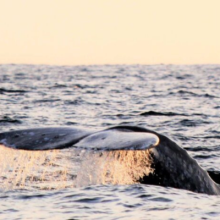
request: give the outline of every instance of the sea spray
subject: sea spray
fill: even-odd
[[[1,163],[0,168],[0,179],[1,189],[11,189],[22,188],[29,189],[27,188],[46,189],[54,189],[65,188],[74,183],[69,181],[73,175],[72,175],[70,171],[75,169],[72,165],[70,170],[70,167],[69,156],[68,158],[70,152],[66,151],[55,150],[45,151],[32,151],[18,150],[5,147],[0,144],[0,159]]]
[[[113,151],[97,152],[89,151],[91,152],[86,151],[83,158],[75,183],[77,187],[96,184],[132,184],[137,183],[139,179],[143,177],[144,175],[148,175],[154,171],[151,167],[152,158],[151,157],[148,150],[138,151],[131,151],[120,150],[118,151]]]
[[[0,159],[1,163],[0,170],[0,180],[1,188],[6,190],[19,188],[28,189],[56,189],[76,187],[82,187],[90,185],[105,184],[130,184],[137,183],[140,178],[153,172],[151,165],[152,160],[148,150],[140,151],[126,151],[122,150],[114,151],[107,151],[103,152],[99,151],[92,151],[72,149],[43,151],[29,151],[12,149],[0,145]]]

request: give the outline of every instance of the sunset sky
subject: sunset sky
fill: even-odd
[[[0,64],[9,63],[71,65],[104,64],[156,64],[160,63],[169,64],[220,64],[220,0],[117,0],[0,0]]]

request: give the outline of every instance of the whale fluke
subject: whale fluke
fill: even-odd
[[[9,148],[28,150],[45,150],[69,148],[75,148],[106,151],[120,151],[124,150],[129,151],[147,151],[150,158],[148,166],[149,166],[155,171],[147,175],[140,179],[140,183],[157,185],[189,190],[194,192],[210,194],[211,195],[220,195],[220,186],[210,178],[216,179],[210,172],[210,176],[206,171],[202,169],[194,159],[190,157],[188,153],[174,142],[165,136],[153,131],[141,127],[129,126],[117,126],[111,128],[99,131],[93,130],[66,127],[62,128],[48,128],[30,129],[0,133],[0,143]]]
[[[0,143],[7,147],[16,149],[31,150],[43,150],[60,149],[72,147],[77,148],[97,150],[142,150],[151,148],[156,146],[159,142],[159,138],[155,134],[144,132],[136,132],[130,129],[123,127],[116,127],[97,132],[94,131],[76,128],[65,128],[42,128],[21,130],[15,131],[11,131],[3,133],[0,133]]]
[[[59,127],[55,127],[53,128],[40,128],[20,130],[10,131],[4,133],[0,133],[0,144],[3,144],[4,146],[16,149],[31,150],[43,150],[60,149],[67,148],[73,145],[86,136],[93,133],[95,131],[84,129],[64,127],[58,128]]]
[[[145,132],[134,132],[130,130],[124,129],[108,129],[110,130],[106,130],[99,132],[95,133],[84,138],[74,145],[75,147],[80,148],[98,150],[105,150],[107,151],[112,150],[110,151],[117,150],[144,150],[149,149],[158,145],[159,141],[159,137],[154,134]]]

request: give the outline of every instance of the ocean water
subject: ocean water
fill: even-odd
[[[220,147],[219,143],[220,135],[220,65],[125,65],[79,66],[15,65],[0,65],[0,132],[28,128],[69,126],[102,129],[117,125],[129,125],[142,126],[156,131],[165,135],[175,141],[195,159],[203,169],[220,172]],[[107,181],[98,181],[103,163],[109,159],[93,152],[88,153],[71,149],[47,152],[27,152],[8,149],[1,146],[0,151],[0,219],[220,219],[220,197],[194,193],[184,190],[134,183],[126,181],[126,166],[118,175],[117,180],[114,184]]]

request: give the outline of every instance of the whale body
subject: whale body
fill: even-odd
[[[55,149],[74,148],[85,149],[97,151],[138,150],[147,150],[152,158],[150,166],[154,169],[154,172],[147,175],[140,179],[139,182],[145,184],[150,184],[187,190],[199,193],[203,193],[213,195],[220,195],[220,185],[213,181],[213,180],[206,171],[202,169],[194,159],[190,157],[188,153],[174,142],[165,136],[154,131],[142,127],[130,126],[115,126],[101,131],[89,129],[69,127],[45,128],[39,128],[4,132],[0,134],[0,144],[10,148],[34,151],[48,150]]]

